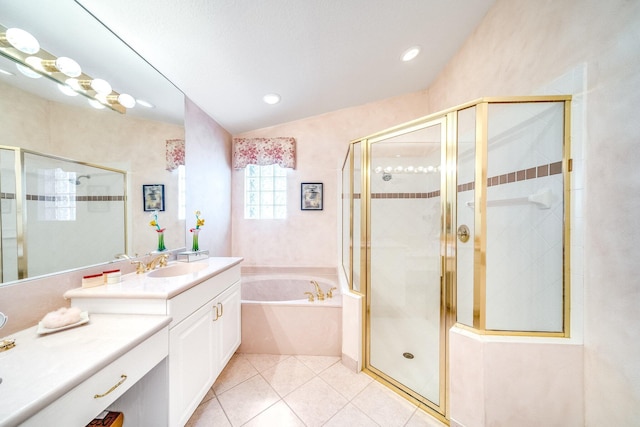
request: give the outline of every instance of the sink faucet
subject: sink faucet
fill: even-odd
[[[318,281],[312,280],[311,283],[312,284],[315,286],[317,298],[320,302],[321,301],[325,299],[325,295],[317,282]]]
[[[169,256],[168,254],[161,254],[151,260],[146,266],[146,271],[150,271],[154,269],[158,266],[163,267],[167,265],[167,260]]]

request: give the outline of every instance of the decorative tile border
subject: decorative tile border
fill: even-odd
[[[505,184],[521,181],[545,177],[562,173],[562,161],[552,163],[534,167],[487,178],[487,187]],[[474,181],[462,184],[458,184],[458,192],[474,190],[475,186]]]
[[[521,181],[545,177],[562,173],[562,161],[552,163],[539,166],[486,178],[488,187],[506,184]],[[423,193],[371,193],[371,199],[424,199],[440,197],[440,190],[431,192]],[[458,184],[458,192],[470,191],[475,189],[475,181],[462,184]],[[356,192],[353,199],[361,199],[361,194]],[[347,195],[343,193],[343,200]]]
[[[47,201],[66,200],[70,199],[79,202],[110,201],[124,201],[125,197],[121,195],[119,196],[62,196],[64,195],[56,196],[48,196],[42,195],[26,194],[26,201]],[[15,193],[6,193],[2,192],[0,195],[0,199],[15,200]]]

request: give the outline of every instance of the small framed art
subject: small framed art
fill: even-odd
[[[301,183],[301,210],[323,210],[323,183]]]
[[[165,211],[164,185],[160,184],[153,184],[151,185],[143,185],[143,203],[144,211]]]

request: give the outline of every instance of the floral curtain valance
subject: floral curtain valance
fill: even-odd
[[[262,166],[276,164],[284,168],[290,168],[295,169],[295,156],[296,150],[295,143],[295,139],[291,137],[278,137],[274,138],[234,138],[233,159],[233,167],[240,170],[250,164],[260,165]]]
[[[171,139],[166,141],[166,171],[172,171],[176,169],[180,166],[185,164],[185,140],[181,139]]]

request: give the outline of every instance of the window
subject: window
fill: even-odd
[[[39,216],[42,220],[49,221],[76,221],[76,186],[79,178],[75,172],[68,172],[59,168],[53,169],[40,169],[38,172],[39,177],[38,184],[43,186],[45,204],[38,203]]]
[[[282,219],[286,218],[286,202],[287,198],[286,189],[287,185],[286,178],[286,170],[276,165],[261,166],[255,165],[247,165],[245,169],[245,219]]]

